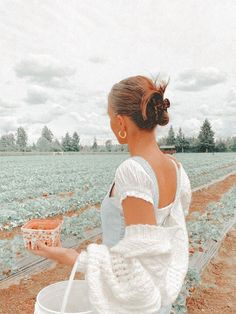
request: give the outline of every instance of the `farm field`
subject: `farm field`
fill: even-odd
[[[29,219],[39,217],[51,217],[63,215],[65,220],[62,231],[62,239],[65,243],[68,237],[73,237],[81,241],[86,240],[86,230],[100,228],[99,205],[105,195],[110,184],[113,179],[117,166],[124,160],[129,157],[129,154],[82,155],[47,156],[18,156],[0,157],[0,254],[1,258],[0,271],[0,288],[4,289],[5,293],[9,293],[11,288],[17,293],[17,286],[4,288],[4,280],[13,274],[17,274],[21,261],[30,258],[32,254],[28,253],[23,246],[23,241],[18,228]],[[234,218],[236,206],[236,153],[202,153],[194,154],[175,154],[175,156],[182,164],[189,176],[193,193],[193,199],[189,216],[187,218],[187,224],[190,240],[190,246],[191,266],[182,291],[173,308],[176,313],[186,313],[186,299],[191,299],[191,292],[199,285],[201,277],[211,258],[211,253],[214,247],[214,243],[221,244],[227,230],[232,224]],[[39,282],[40,288],[55,281],[67,279],[70,270],[62,265],[59,270],[55,271],[50,283],[42,278]],[[21,289],[29,289],[31,282],[30,276],[29,279],[20,284]],[[207,195],[208,185],[212,185],[212,190]],[[5,295],[3,291],[0,297],[0,305],[2,299]],[[32,304],[37,293],[31,296]],[[28,309],[33,306],[29,301]],[[24,313],[19,311],[13,313]],[[98,237],[98,241],[102,240]]]
[[[236,313],[236,248],[236,224],[226,235],[224,240],[216,256],[212,259],[204,272],[203,272],[200,285],[193,293],[191,297],[188,301],[188,314],[213,313]]]
[[[114,176],[116,167],[124,160],[130,156],[127,154],[114,154],[100,155],[93,155],[33,156],[18,156],[0,157],[0,163],[1,167],[0,174],[0,230],[9,230],[9,228],[19,226],[33,217],[41,217],[52,216],[56,214],[63,214],[72,208],[77,209],[83,206],[99,203],[104,196]],[[236,153],[228,153],[208,154],[200,153],[198,154],[174,154],[182,163],[190,178],[192,189],[197,188],[230,173],[236,170]]]

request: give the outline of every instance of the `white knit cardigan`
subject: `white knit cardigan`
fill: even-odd
[[[180,195],[175,206],[171,208],[169,217],[162,226],[144,224],[126,225],[124,237],[117,244],[110,248],[103,244],[90,243],[85,250],[79,253],[77,270],[85,273],[85,278],[88,283],[88,292],[90,301],[97,313],[106,314],[140,314],[157,313],[161,307],[174,303],[181,289],[188,269],[189,255],[189,244],[185,221],[185,216],[188,212],[191,199],[191,188],[189,178],[180,162]],[[140,197],[149,201],[153,204],[153,182],[151,178],[138,163],[128,158],[120,164],[115,173],[115,191],[120,203],[128,195]],[[158,208],[156,214],[158,220]]]

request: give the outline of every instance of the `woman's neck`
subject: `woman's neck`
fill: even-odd
[[[132,139],[128,141],[128,148],[131,156],[137,155],[142,156],[147,156],[147,157],[153,154],[159,154],[157,153],[163,154],[160,149],[159,147],[154,133],[149,134],[145,134],[143,131],[143,134],[139,134],[139,136],[136,136],[132,138]]]

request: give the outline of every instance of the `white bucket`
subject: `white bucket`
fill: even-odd
[[[85,314],[96,313],[92,310],[92,306],[89,302],[87,280],[73,280],[76,272],[78,258],[73,267],[69,280],[65,281],[57,282],[46,287],[41,290],[38,294],[36,299],[35,308],[34,314]]]
[[[65,293],[66,289],[68,285],[69,281],[60,281],[62,282],[57,282],[46,287],[41,290],[37,296],[35,307],[35,311],[34,314],[60,314]],[[91,309],[91,305],[88,298],[87,287],[87,282],[84,280],[73,280],[71,289],[72,288],[67,300],[67,305],[65,309],[65,314],[86,314],[95,313]]]

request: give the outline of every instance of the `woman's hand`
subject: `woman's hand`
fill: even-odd
[[[28,247],[29,251],[35,254],[55,261],[61,264],[70,265],[68,266],[73,266],[79,254],[75,249],[66,248],[60,247],[62,246],[50,247],[46,246],[42,241],[38,241],[35,248],[33,249],[30,243]]]

